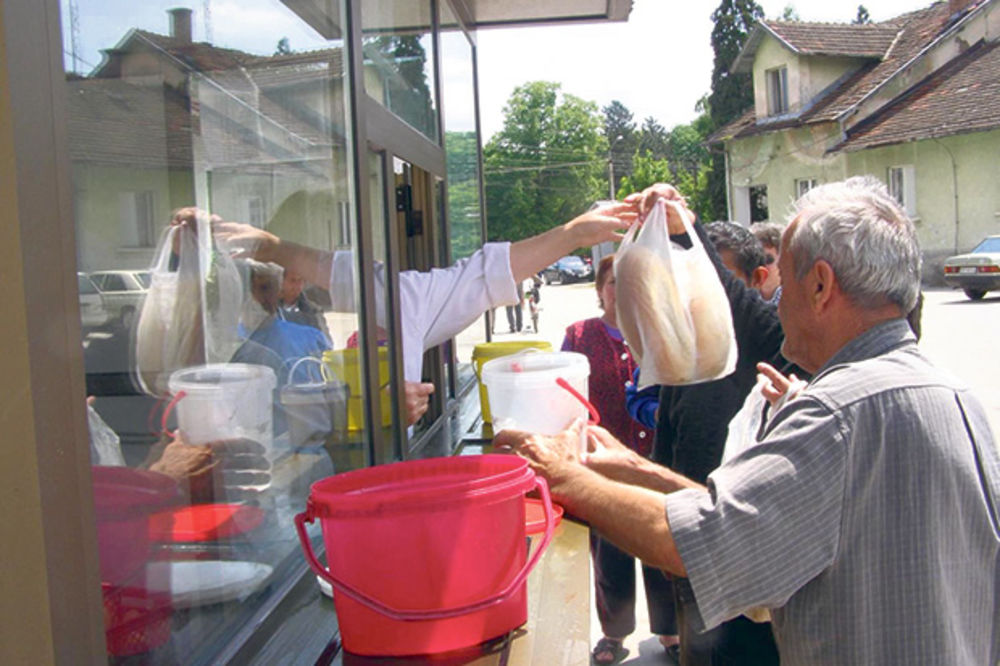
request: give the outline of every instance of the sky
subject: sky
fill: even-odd
[[[541,27],[478,31],[481,121],[484,143],[503,126],[503,107],[515,88],[528,81],[543,80],[561,83],[563,92],[597,103],[601,109],[615,99],[632,111],[637,127],[650,115],[666,128],[695,119],[696,102],[710,90],[713,61],[710,15],[718,3],[695,0],[635,0],[628,22],[559,27]],[[758,0],[768,18],[778,18],[789,4],[803,21],[850,22],[856,17],[858,4],[865,4],[873,21],[885,20],[933,3],[908,0],[833,0]]]

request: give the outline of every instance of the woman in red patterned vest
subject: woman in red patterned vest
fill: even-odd
[[[615,306],[615,281],[613,273],[613,254],[599,261],[596,277],[598,304],[603,312],[602,316],[578,321],[567,328],[561,350],[582,353],[588,357],[591,371],[588,383],[590,401],[600,413],[601,424],[620,440],[647,458],[651,451],[654,432],[631,418],[626,408],[625,385],[631,380],[636,364],[617,326]],[[611,664],[621,661],[629,653],[622,643],[635,629],[635,606],[636,589],[634,557],[618,549],[595,532],[591,531],[591,551],[594,569],[596,605],[604,636],[593,649],[594,663]],[[674,650],[677,640],[672,591],[669,580],[660,570],[643,566],[643,576],[652,633],[656,634],[665,648]]]

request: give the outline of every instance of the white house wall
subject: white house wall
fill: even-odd
[[[924,140],[854,152],[846,155],[849,175],[871,174],[885,181],[888,167],[912,164],[915,168],[916,224],[925,260],[924,277],[932,283],[938,280],[942,258],[955,253],[968,251],[986,235],[1000,233],[1000,176],[996,169],[997,156],[1000,151],[1000,130],[932,140]],[[957,180],[957,210],[954,184]],[[956,211],[958,221],[956,243]]]
[[[790,130],[763,134],[733,141],[728,144],[731,191],[731,197],[741,188],[763,185],[768,187],[768,207],[771,221],[784,223],[790,206],[796,197],[795,182],[799,179],[814,179],[821,183],[842,179],[846,174],[844,155],[826,155],[827,148],[838,136],[835,125],[825,124]],[[749,223],[749,211],[741,206],[733,205],[733,214],[737,221],[744,224]]]
[[[783,66],[787,66],[788,102],[790,111],[799,108],[800,102],[800,74],[799,57],[772,37],[768,36],[763,39],[756,53],[753,66],[753,77],[755,108],[755,114],[758,119],[768,118],[767,98],[766,85],[767,87],[766,71]]]

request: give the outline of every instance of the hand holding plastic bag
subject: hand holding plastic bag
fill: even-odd
[[[729,304],[715,269],[693,229],[688,211],[677,202],[658,199],[653,205],[644,223],[633,225],[626,234],[616,255],[615,264],[617,321],[639,365],[643,384],[682,385],[706,381],[728,375],[735,367],[737,353]],[[681,222],[693,244],[690,249],[682,249],[670,241],[667,218],[668,210],[671,217]]]
[[[240,343],[237,326],[244,297],[244,284],[226,246],[213,240],[210,217],[202,215],[183,224],[173,223],[161,238],[151,270],[151,283],[138,318],[134,340],[134,364],[138,386],[150,395],[165,396],[169,394],[167,383],[171,373],[178,369],[204,363],[228,361]]]

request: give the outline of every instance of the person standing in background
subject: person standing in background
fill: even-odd
[[[518,281],[516,286],[517,302],[506,306],[506,315],[509,326],[509,333],[521,332],[523,327],[523,305],[524,295],[523,282]]]
[[[749,230],[760,242],[768,258],[766,268],[768,272],[766,280],[759,286],[760,292],[764,299],[776,304],[780,298],[781,289],[780,272],[778,265],[778,256],[782,234],[784,227],[780,224],[768,222],[757,222],[750,225]]]
[[[284,272],[278,308],[278,313],[281,318],[294,323],[310,326],[319,330],[332,339],[325,321],[322,309],[308,298],[304,290],[305,282],[303,276],[292,270],[285,270]]]
[[[567,328],[561,350],[585,354],[590,362],[589,398],[600,414],[602,424],[621,441],[644,457],[648,457],[652,451],[653,430],[632,420],[625,407],[625,384],[632,376],[637,366],[617,325],[615,302],[614,254],[600,259],[595,280],[601,316],[575,322]],[[605,539],[595,530],[590,530],[590,546],[594,569],[595,597],[597,612],[604,636],[593,649],[593,662],[597,664],[615,664],[629,654],[622,641],[635,630],[636,570],[635,558],[621,550]],[[643,575],[651,629],[668,652],[677,650],[678,641],[670,580],[659,569],[643,566]]]

